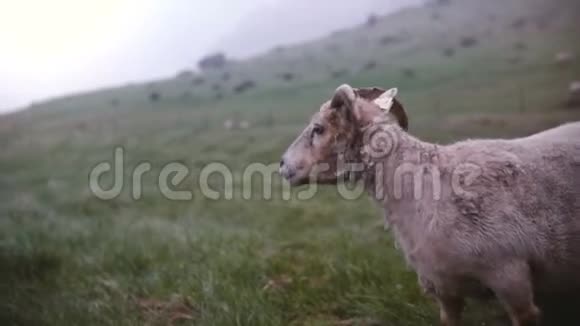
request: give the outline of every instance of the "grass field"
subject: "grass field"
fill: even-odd
[[[311,200],[283,199],[279,179],[275,175],[273,198],[264,201],[257,179],[253,198],[242,199],[240,173],[250,162],[274,163],[319,105],[344,81],[356,86],[397,86],[411,121],[410,132],[428,141],[444,143],[468,137],[509,137],[525,135],[568,121],[580,120],[580,108],[565,107],[570,81],[580,79],[580,60],[557,66],[553,55],[562,50],[580,53],[580,6],[574,1],[459,1],[446,5],[409,9],[385,18],[375,27],[357,27],[308,44],[285,48],[248,61],[233,63],[225,68],[231,77],[222,81],[224,70],[206,73],[203,85],[192,86],[192,79],[177,78],[71,96],[35,104],[28,110],[0,117],[0,325],[12,325],[435,325],[438,314],[435,306],[418,289],[414,273],[407,268],[390,235],[383,229],[381,213],[369,199],[342,200],[332,188],[322,190]],[[125,148],[125,186],[121,195],[113,200],[100,200],[89,191],[88,174],[99,162],[111,161],[116,147]],[[233,198],[215,200],[203,197],[196,182],[204,165],[219,161],[234,171]],[[168,162],[180,162],[191,169],[188,179],[176,187],[193,190],[193,200],[173,202],[165,198],[155,184],[160,171]],[[467,325],[506,325],[504,315],[494,304],[470,304],[467,313]],[[131,170],[141,162],[150,162],[153,170],[144,177],[143,198],[131,199]],[[250,77],[258,86],[242,94],[233,94],[232,87]],[[249,121],[250,129],[225,130],[223,122],[229,119]],[[378,40],[394,31],[405,39],[386,46],[376,46]],[[297,77],[285,82],[275,76],[290,70]],[[461,39],[468,36],[477,40],[475,45],[461,47]],[[337,68],[349,71],[338,79],[330,76]],[[209,179],[213,188],[224,189],[220,180]],[[152,90],[162,95],[155,101],[149,100]],[[361,68],[370,61],[377,63],[371,70]],[[451,58],[442,53],[449,47],[455,51]]]

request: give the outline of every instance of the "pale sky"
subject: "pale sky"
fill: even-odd
[[[67,93],[144,80],[171,76],[181,69],[194,66],[197,59],[211,49],[219,38],[231,33],[240,19],[261,4],[270,3],[277,0],[41,0],[0,0],[0,113],[30,104],[30,102]]]

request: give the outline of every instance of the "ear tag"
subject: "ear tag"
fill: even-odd
[[[388,112],[389,112],[393,104],[393,100],[397,94],[398,91],[397,88],[393,88],[387,91],[386,91],[373,102],[378,105],[383,111]]]
[[[392,98],[382,97],[383,96],[380,97],[373,102],[378,105],[383,111],[388,112],[389,112],[391,108],[393,103],[393,99]]]

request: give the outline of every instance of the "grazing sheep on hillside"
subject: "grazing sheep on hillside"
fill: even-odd
[[[281,175],[294,185],[310,183],[333,184],[345,179],[362,181],[366,189],[386,211],[386,218],[409,265],[417,272],[422,288],[439,302],[442,325],[459,325],[465,298],[479,295],[492,291],[505,307],[514,326],[533,325],[539,322],[540,314],[535,295],[561,294],[580,289],[580,123],[572,123],[525,138],[510,140],[469,140],[446,146],[431,144],[420,140],[407,133],[408,121],[402,105],[395,99],[396,89],[388,91],[377,88],[356,89],[345,84],[337,89],[332,99],[324,104],[308,126],[283,155],[280,168]]]
[[[570,83],[569,90],[571,94],[579,95],[580,93],[580,81],[574,81]]]
[[[566,51],[562,51],[555,54],[554,59],[555,63],[560,65],[564,65],[568,64],[574,60],[574,55],[572,52]]]
[[[224,129],[229,130],[240,129],[244,130],[250,128],[250,124],[248,121],[244,120],[238,121],[239,120],[229,119],[224,121]]]
[[[568,107],[580,107],[580,81],[572,81],[574,82],[570,83],[569,90],[569,97],[567,103]]]
[[[224,121],[224,129],[228,130],[232,130],[234,127],[234,121],[231,119],[229,119]]]

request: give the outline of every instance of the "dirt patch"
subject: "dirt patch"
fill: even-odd
[[[135,299],[137,305],[147,325],[177,325],[190,322],[198,317],[199,311],[194,306],[189,298],[181,295],[176,294],[165,300],[154,298],[141,298]]]

